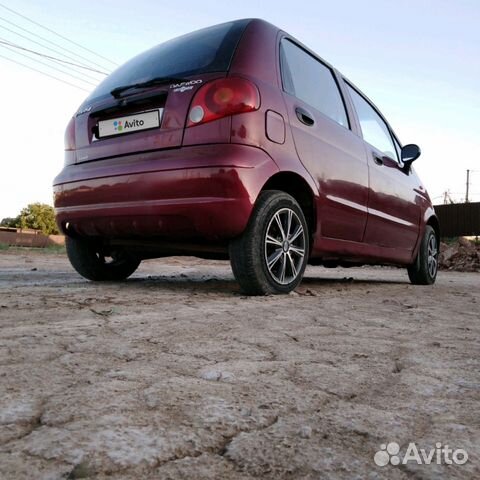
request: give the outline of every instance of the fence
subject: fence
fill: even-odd
[[[463,236],[480,236],[480,202],[476,202],[474,203],[451,204],[443,205],[439,205],[435,206],[435,211],[438,217],[440,225],[441,236],[445,238]]]
[[[38,247],[43,248],[49,246],[60,245],[64,245],[65,241],[65,237],[61,235],[45,235],[38,231],[26,229],[4,228],[0,228],[0,243],[13,246],[34,247]]]

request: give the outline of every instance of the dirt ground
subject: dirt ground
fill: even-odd
[[[27,479],[93,478],[98,479],[295,479],[480,479],[480,273],[441,272],[434,287],[412,287],[403,270],[382,268],[338,269],[308,268],[303,284],[292,295],[249,298],[241,295],[227,263],[175,258],[145,262],[131,279],[119,284],[92,284],[76,275],[63,255],[12,249],[0,253],[0,479]],[[376,466],[373,459],[381,444],[396,441],[404,452],[410,441],[428,450],[438,443],[467,451],[470,459],[465,465],[409,464]]]

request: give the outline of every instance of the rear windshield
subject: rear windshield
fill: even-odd
[[[87,100],[109,95],[111,90],[117,87],[146,81],[159,77],[183,77],[202,73],[223,72],[228,70],[238,42],[249,20],[242,20],[218,25],[190,33],[163,43],[133,58],[112,73],[94,90]]]

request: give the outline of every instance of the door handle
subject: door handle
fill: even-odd
[[[315,121],[312,115],[308,112],[302,108],[298,107],[295,110],[297,117],[299,121],[308,126],[312,126],[314,125]]]
[[[380,165],[380,166],[384,164],[383,159],[380,157],[376,155],[373,155],[374,162],[378,165]]]

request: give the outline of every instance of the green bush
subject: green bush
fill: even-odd
[[[52,234],[57,234],[58,230],[56,224],[54,210],[52,206],[46,204],[34,203],[29,205],[20,212],[20,228],[28,228],[38,230],[47,235]]]

